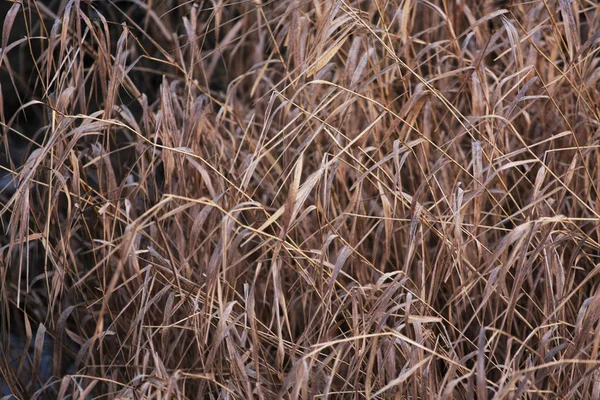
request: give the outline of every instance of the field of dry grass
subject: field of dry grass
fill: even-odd
[[[474,0],[105,0],[15,0],[2,3],[0,80],[0,389],[19,398],[225,399],[330,398],[511,399],[600,398],[600,6],[593,0],[478,1]]]

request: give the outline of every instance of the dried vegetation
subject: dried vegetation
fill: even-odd
[[[129,398],[458,398],[600,398],[599,354],[600,338],[600,200],[600,10],[592,0],[481,1],[339,0],[139,1],[22,0],[3,3],[1,70],[0,317],[0,375],[16,397]],[[50,377],[38,373],[47,351],[53,356]],[[17,337],[33,350],[14,356]]]

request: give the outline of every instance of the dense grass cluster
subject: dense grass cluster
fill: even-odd
[[[414,398],[499,399],[600,398],[600,293],[600,7],[593,0],[478,1],[474,0],[162,0],[146,1],[20,0],[2,3],[0,138],[0,380],[16,397],[127,398]]]

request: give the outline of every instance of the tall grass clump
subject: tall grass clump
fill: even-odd
[[[600,7],[591,0],[490,1],[404,0],[168,0],[154,1],[14,0],[3,2],[0,63],[0,390],[17,398],[212,398],[217,399],[338,398],[501,399],[600,398]]]

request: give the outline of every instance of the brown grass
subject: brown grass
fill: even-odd
[[[595,1],[303,0],[96,1],[20,0],[3,3],[0,118],[2,158],[0,265],[0,377],[16,397],[129,398],[412,398],[501,399],[600,398],[600,263],[600,9]],[[44,343],[52,343],[52,378],[36,373],[44,361]],[[33,352],[8,357],[18,335]]]

